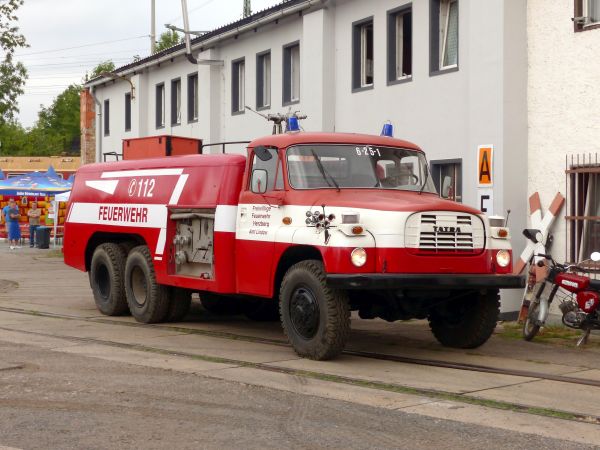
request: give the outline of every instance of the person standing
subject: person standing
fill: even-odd
[[[2,211],[4,218],[6,222],[6,228],[10,249],[20,248],[18,244],[21,238],[19,223],[19,210],[14,199],[10,199],[8,205],[4,207]]]
[[[29,220],[29,232],[30,248],[33,248],[35,243],[37,242],[36,235],[37,229],[40,225],[40,219],[42,210],[37,207],[37,202],[33,201],[29,210],[27,213]]]

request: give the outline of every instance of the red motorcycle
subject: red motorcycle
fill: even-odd
[[[583,330],[585,334],[577,341],[577,346],[585,344],[592,330],[600,330],[600,280],[594,280],[588,276],[576,273],[589,272],[582,265],[590,261],[596,262],[600,261],[600,252],[593,252],[590,259],[578,264],[567,265],[558,263],[549,254],[538,254],[534,256],[545,259],[540,261],[536,264],[541,267],[546,265],[545,260],[549,262],[548,273],[546,278],[537,288],[535,295],[529,302],[525,301],[522,306],[528,309],[523,327],[523,338],[528,341],[534,338],[547,319],[550,305],[556,296],[561,291],[559,307],[562,313],[562,323],[568,327]],[[522,233],[535,244],[539,242],[540,234],[538,230],[525,229]],[[542,295],[547,288],[551,288],[549,296]]]

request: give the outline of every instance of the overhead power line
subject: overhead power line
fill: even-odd
[[[23,56],[27,56],[41,54],[57,52],[88,47],[120,42],[138,39],[145,38],[149,37],[146,35],[143,35],[134,37],[115,40],[109,41],[105,41],[94,43],[77,46],[56,49],[20,54],[16,54],[17,57]]]

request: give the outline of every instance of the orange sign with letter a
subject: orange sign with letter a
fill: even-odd
[[[481,187],[491,187],[493,184],[493,145],[488,145],[486,146],[478,146],[478,185]]]

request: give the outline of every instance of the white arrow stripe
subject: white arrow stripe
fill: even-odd
[[[169,205],[177,205],[178,202],[184,187],[189,176],[188,174],[184,174],[180,176],[174,189],[171,197],[169,201]]]
[[[89,180],[85,182],[86,186],[91,188],[97,190],[113,195],[120,180]]]

